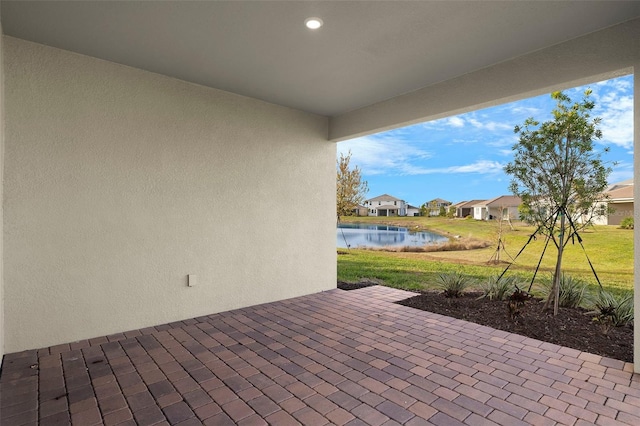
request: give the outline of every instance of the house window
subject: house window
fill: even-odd
[[[396,203],[398,202],[394,201],[394,205],[398,205]]]

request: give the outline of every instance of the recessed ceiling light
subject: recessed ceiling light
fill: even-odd
[[[307,28],[314,30],[319,28],[322,27],[323,23],[322,19],[315,17],[310,17],[305,20],[305,24]]]

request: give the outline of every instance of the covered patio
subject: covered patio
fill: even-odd
[[[0,389],[1,423],[9,425],[36,424],[98,424],[263,425],[326,424],[349,425],[459,425],[640,424],[640,377],[632,372],[633,365],[395,304],[413,293],[377,286],[351,291],[335,290],[98,338],[6,355]]]
[[[288,424],[540,424],[638,424],[640,365],[640,317],[636,316],[634,366],[396,305],[407,293],[379,286],[345,293],[336,289],[335,190],[336,142],[634,73],[634,141],[640,140],[640,2],[615,1],[575,2],[354,2],[0,1],[0,44],[0,198],[0,288],[1,424],[10,424]],[[325,26],[313,31],[303,24],[310,17],[320,17]],[[635,306],[640,306],[640,277],[635,276]],[[635,143],[635,171],[640,170],[640,150]]]

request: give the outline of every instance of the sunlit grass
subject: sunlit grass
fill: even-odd
[[[338,256],[338,279],[349,282],[370,279],[380,280],[387,286],[414,290],[434,289],[437,275],[446,272],[458,272],[466,274],[477,280],[485,280],[492,275],[501,274],[508,264],[493,265],[487,264],[495,252],[497,237],[497,227],[495,222],[457,219],[417,217],[387,218],[367,217],[363,218],[348,218],[343,221],[392,224],[418,230],[435,231],[451,236],[485,239],[492,242],[491,247],[482,249],[447,252],[413,253],[409,252],[386,252],[350,249],[346,254]],[[586,251],[604,288],[615,293],[633,290],[633,231],[619,229],[614,226],[596,226],[580,233]],[[591,292],[597,289],[597,282],[589,266],[585,253],[576,239],[566,247],[563,262],[563,272],[588,281]],[[542,235],[530,242],[506,274],[519,274],[529,283],[543,251],[545,240]],[[535,228],[517,222],[512,230],[503,228],[503,240],[507,253],[501,252],[501,260],[510,262],[529,239]],[[553,243],[549,243],[537,277],[547,278],[553,273],[557,252]]]

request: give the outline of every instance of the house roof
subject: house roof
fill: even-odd
[[[370,199],[365,201],[373,202],[371,201],[404,201],[400,199],[389,195],[388,194],[384,194]]]
[[[468,202],[469,201],[460,201],[456,203],[451,206],[452,207],[457,207],[455,208],[459,207]]]
[[[624,201],[634,200],[634,185],[626,185],[613,190],[606,193],[609,197],[609,202]]]
[[[531,1],[505,2],[464,1],[460,2],[412,1],[355,2],[351,1],[248,2],[244,1],[166,2],[133,1],[121,2],[99,1],[2,1],[2,27],[4,34],[247,96],[296,109],[333,117],[442,82],[640,17],[640,1],[545,2]],[[311,16],[321,17],[325,25],[315,32],[304,27],[304,20]]]
[[[407,204],[407,209],[414,209],[419,210],[419,207],[416,207],[412,205]]]
[[[486,202],[487,200],[478,199],[476,200],[466,201],[462,204],[456,207],[461,208],[470,208],[475,206]]]
[[[399,206],[395,205],[383,205],[379,206],[375,206],[374,208],[377,210],[396,210],[400,208]]]
[[[508,195],[502,195],[489,200],[482,201],[475,204],[473,206],[496,207],[515,207],[519,206],[522,202],[521,198],[516,196]]]
[[[626,187],[631,186],[632,188],[634,184],[634,180],[633,178],[623,181],[612,184],[607,188],[607,192],[613,191],[617,189]]]
[[[438,198],[428,201],[428,203],[439,203],[441,204],[446,203],[451,204],[451,202],[447,200],[445,200],[441,198]]]

